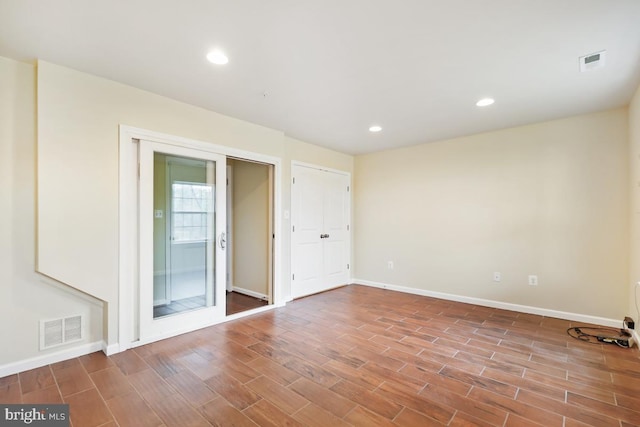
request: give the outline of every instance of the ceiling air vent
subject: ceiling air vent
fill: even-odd
[[[580,70],[582,72],[590,71],[596,69],[604,67],[606,60],[606,51],[602,51],[583,56],[579,58]]]

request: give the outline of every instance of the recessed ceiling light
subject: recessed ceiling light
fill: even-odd
[[[481,107],[492,105],[495,101],[494,99],[490,98],[483,98],[476,103],[476,106]]]
[[[228,59],[228,58],[222,51],[218,50],[213,50],[208,53],[206,57],[208,61],[214,64],[221,65],[227,64],[229,60]]]
[[[380,132],[382,129],[382,127],[377,125],[373,125],[375,126],[371,126],[369,129],[370,132]]]

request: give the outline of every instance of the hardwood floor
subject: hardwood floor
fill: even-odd
[[[236,292],[226,292],[226,314],[229,315],[237,313],[268,305],[267,301],[256,298],[249,296]]]
[[[0,403],[69,402],[73,426],[283,426],[474,426],[607,426],[626,427],[640,425],[640,351],[607,344],[588,344],[569,337],[565,330],[574,324],[568,321],[452,302],[353,285],[292,302],[285,307],[133,349],[110,357],[96,353],[0,379]]]
[[[157,306],[154,307],[154,318],[165,316],[197,309],[205,306],[205,296],[202,295],[174,301],[169,304]],[[226,315],[229,315],[268,305],[268,302],[263,300],[235,292],[226,292]]]

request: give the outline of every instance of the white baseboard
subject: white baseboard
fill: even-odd
[[[120,347],[118,343],[109,345],[104,341],[102,341],[101,349],[106,356],[110,356],[112,355],[121,352]]]
[[[466,303],[495,308],[562,319],[573,321],[599,325],[616,328],[620,328],[621,324],[621,320],[612,319],[575,313],[554,310],[497,301],[438,292],[371,281],[354,279],[353,284],[357,284],[384,289],[447,300]]]
[[[88,354],[98,351],[103,350],[103,342],[95,342],[91,343],[83,344],[66,349],[27,359],[21,360],[17,362],[6,364],[0,366],[0,378],[10,375],[29,370]]]
[[[232,291],[252,297],[264,300],[268,300],[268,295],[264,294],[250,290],[234,286]]]

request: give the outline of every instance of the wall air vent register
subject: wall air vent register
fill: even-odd
[[[82,340],[83,336],[83,320],[81,315],[71,316],[71,317],[40,321],[40,350],[51,348],[65,344]]]

